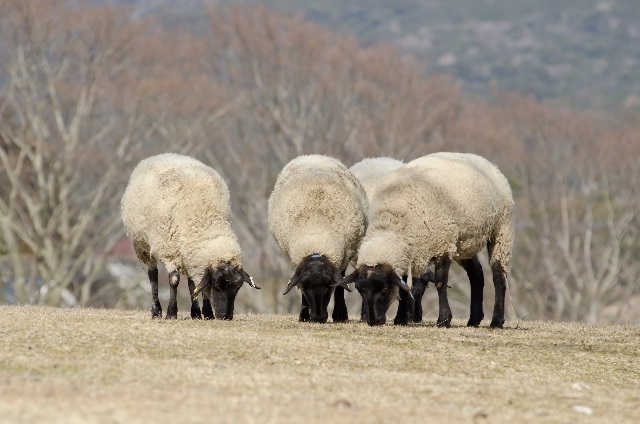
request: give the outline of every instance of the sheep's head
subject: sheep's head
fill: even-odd
[[[256,289],[260,289],[260,287],[256,286],[251,277],[240,267],[225,263],[213,269],[207,269],[204,276],[194,292],[194,297],[202,291],[212,302],[216,318],[230,320],[233,318],[234,304],[237,293],[242,285],[245,283]]]
[[[328,313],[327,308],[336,284],[340,282],[342,278],[336,267],[323,256],[318,254],[313,254],[303,259],[296,269],[284,293],[282,294],[286,294],[297,285],[306,299],[309,306],[310,316],[310,320],[313,322],[325,323],[328,318]]]
[[[383,325],[386,321],[386,313],[389,307],[398,294],[398,290],[410,291],[409,287],[397,274],[390,265],[380,264],[375,266],[371,266],[361,265],[352,273],[344,278],[338,285],[347,288],[350,283],[355,283],[355,287],[363,298],[363,306],[366,310],[367,321],[369,325]]]

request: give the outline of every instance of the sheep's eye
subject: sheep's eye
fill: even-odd
[[[388,287],[387,289],[386,287],[382,289],[382,293],[385,294],[388,292]]]

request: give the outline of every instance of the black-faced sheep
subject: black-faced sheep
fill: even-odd
[[[334,290],[334,285],[340,282],[347,266],[354,256],[366,230],[368,202],[362,185],[339,160],[320,155],[305,155],[290,161],[280,173],[268,202],[268,215],[270,230],[276,241],[295,267],[295,271],[284,293],[288,293],[295,286],[302,291],[302,303],[299,321],[327,322],[328,316],[327,307]],[[347,321],[348,317],[343,287],[335,288],[333,320],[337,322]]]
[[[468,325],[478,325],[483,318],[482,305],[482,271],[476,255],[484,246],[488,247],[489,257],[495,288],[495,304],[491,326],[502,328],[504,323],[504,300],[506,288],[506,274],[512,250],[514,225],[512,193],[506,178],[493,164],[478,155],[441,152],[422,157],[389,174],[380,182],[371,201],[371,211],[369,228],[358,252],[357,269],[342,281],[342,287],[354,281],[368,309],[368,324],[373,325],[385,324],[385,313],[399,290],[406,300],[409,287],[400,277],[410,269],[413,275],[420,275],[431,263],[435,264],[434,278],[439,297],[438,325],[449,326],[452,317],[447,298],[448,271],[451,261],[457,261],[467,270],[471,283],[471,314]],[[422,297],[414,295],[416,305]]]
[[[188,276],[188,285],[192,300],[191,318],[202,318],[196,295],[202,291],[204,295],[202,312],[207,319],[215,318],[209,300],[213,301],[216,317],[223,319],[232,319],[236,294],[243,283],[258,288],[242,267],[240,246],[230,224],[230,196],[226,184],[216,171],[195,159],[177,154],[167,153],[144,159],[134,169],[121,201],[121,215],[127,233],[138,257],[148,268],[148,274],[152,289],[152,318],[161,317],[162,309],[158,297],[158,276],[157,261],[161,262],[169,272],[170,298],[166,315],[167,320],[177,318],[176,295],[181,273]],[[197,289],[193,281],[199,281]]]
[[[383,178],[387,174],[405,165],[402,161],[388,157],[373,157],[366,158],[352,165],[349,169],[360,182],[365,190],[368,200],[371,201],[374,192],[377,185]],[[367,310],[363,300],[361,308],[361,321],[367,322]],[[402,308],[399,308],[396,320],[399,320],[401,315],[406,311]],[[353,263],[354,267],[357,258],[354,258]],[[406,275],[401,277],[406,281]]]

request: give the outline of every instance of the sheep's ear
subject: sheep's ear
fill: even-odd
[[[344,288],[350,292],[352,292],[351,291],[347,285],[353,282],[358,278],[359,274],[359,270],[356,269],[353,273],[350,274],[345,277],[340,279],[340,281],[336,284],[333,286],[339,286]]]
[[[333,278],[334,284],[330,285],[333,287],[341,287],[349,292],[353,291],[348,287],[348,285],[343,283],[343,278],[339,271],[337,269],[334,271]]]
[[[283,295],[285,295],[292,289],[297,285],[299,284],[300,280],[299,273],[297,268],[292,277],[289,281],[286,289]]]
[[[389,277],[392,283],[395,284],[401,289],[407,292],[410,292],[410,288],[407,283],[400,278],[396,273],[397,272],[394,271],[390,272]]]
[[[241,272],[243,277],[244,284],[245,283],[249,284],[252,288],[257,289],[261,289],[261,287],[258,287],[253,280],[253,278],[241,268]]]
[[[193,298],[195,299],[199,293],[210,286],[212,282],[212,278],[210,270],[207,270],[202,278],[200,282],[197,286],[193,294]]]

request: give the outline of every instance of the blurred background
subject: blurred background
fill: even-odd
[[[367,156],[390,156],[407,161],[438,150],[474,152],[497,164],[510,181],[515,196],[517,233],[509,280],[507,318],[639,324],[640,320],[640,188],[640,8],[635,0],[540,0],[395,0],[302,2],[298,0],[237,1],[137,0],[0,0],[0,300],[6,304],[42,304],[71,307],[150,308],[150,290],[146,272],[135,256],[120,222],[119,201],[131,170],[141,158],[168,151],[191,155],[216,168],[228,183],[232,196],[233,224],[243,249],[244,267],[264,290],[241,289],[235,306],[239,313],[297,313],[300,294],[281,295],[293,270],[267,230],[266,203],[280,168],[299,154],[319,153],[335,156],[349,166]],[[468,318],[469,283],[459,266],[453,265],[450,294],[455,318]],[[489,317],[493,302],[491,275],[485,256],[485,314]],[[437,293],[430,287],[424,298],[427,320],[437,317]],[[169,285],[161,268],[161,301],[166,305]],[[351,314],[358,312],[359,296],[354,292],[348,299]],[[182,313],[187,310],[186,278],[180,288]]]

